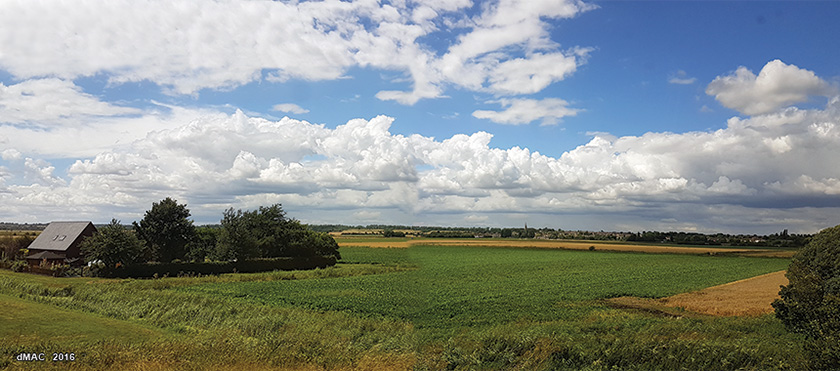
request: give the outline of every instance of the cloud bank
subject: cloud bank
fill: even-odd
[[[573,73],[585,60],[588,48],[561,49],[549,36],[550,25],[543,20],[570,18],[595,7],[576,0],[552,1],[510,0],[474,5],[468,0],[436,1],[396,1],[384,4],[372,1],[336,2],[219,1],[199,2],[185,0],[140,2],[128,0],[100,1],[82,0],[70,2],[6,2],[0,15],[0,68],[18,79],[55,78],[67,81],[89,76],[106,75],[111,84],[150,81],[162,87],[169,94],[196,94],[205,89],[230,89],[255,81],[281,82],[291,79],[312,81],[341,79],[350,68],[372,68],[406,73],[411,83],[411,90],[382,90],[376,97],[410,105],[422,99],[441,97],[449,86],[501,95],[531,94]],[[456,40],[442,54],[426,44],[433,34],[444,34]]]
[[[318,210],[324,222],[331,221],[330,212],[338,218],[363,218],[366,222],[387,221],[410,223],[450,220],[457,224],[494,224],[482,216],[497,215],[508,224],[512,215],[545,215],[554,218],[581,214],[611,216],[615,229],[660,223],[665,228],[728,230],[742,226],[815,230],[814,219],[829,223],[840,204],[840,176],[836,169],[836,148],[840,148],[840,99],[835,97],[821,110],[788,109],[781,112],[729,120],[727,128],[711,132],[649,133],[640,136],[612,137],[605,133],[594,136],[588,143],[554,158],[519,147],[504,149],[490,147],[491,133],[479,132],[440,140],[426,136],[392,134],[389,130],[395,119],[386,116],[352,120],[333,129],[288,117],[275,122],[238,113],[206,115],[178,127],[154,131],[127,146],[74,162],[65,176],[56,176],[54,166],[43,160],[27,157],[10,148],[2,153],[8,169],[21,168],[26,181],[5,174],[0,185],[0,198],[5,206],[0,217],[18,219],[23,215],[66,215],[69,209],[77,216],[102,219],[103,210],[120,215],[138,215],[153,202],[169,195],[191,203],[196,217],[212,220],[227,206],[252,207],[270,202],[282,202],[290,211]]]

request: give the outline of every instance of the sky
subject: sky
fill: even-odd
[[[528,226],[578,230],[755,233],[812,233],[840,223],[840,42],[840,1],[596,1],[552,0],[237,1],[123,0],[94,1],[0,0],[0,220],[14,222],[139,220],[152,204],[169,196],[188,205],[196,224],[217,223],[227,208],[250,210],[279,202],[290,216],[310,224],[484,226]]]

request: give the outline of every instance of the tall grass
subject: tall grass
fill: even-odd
[[[413,346],[410,324],[404,321],[388,321],[364,319],[346,313],[235,303],[231,299],[170,290],[160,287],[157,282],[166,282],[178,286],[190,280],[199,281],[240,280],[239,276],[164,279],[158,280],[96,280],[82,283],[78,281],[63,287],[51,287],[30,279],[30,275],[0,272],[0,292],[33,301],[164,329],[175,336],[162,344],[93,344],[79,350],[86,354],[77,361],[92,366],[114,364],[106,357],[109,348],[122,349],[134,355],[135,361],[160,359],[169,353],[169,360],[181,359],[205,366],[248,363],[289,367],[313,364],[328,368],[351,364],[363,358],[388,359],[396,353],[410,354]],[[382,271],[379,267],[361,266],[327,268],[322,271],[270,273],[248,275],[252,279],[294,279],[328,277],[339,271],[349,274],[368,274]],[[0,349],[7,360],[20,348],[7,343]],[[65,349],[53,343],[38,343],[26,349]]]

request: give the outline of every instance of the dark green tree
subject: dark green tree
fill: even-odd
[[[225,211],[221,222],[222,228],[219,234],[219,239],[215,257],[221,260],[307,256],[321,255],[326,256],[333,255],[338,258],[338,246],[329,234],[312,231],[296,220],[287,218],[280,204],[265,207],[261,206],[255,211],[246,211],[230,209]]]
[[[145,242],[149,249],[151,259],[168,263],[175,259],[184,260],[187,255],[187,244],[195,238],[195,228],[192,221],[188,219],[191,212],[186,208],[186,204],[178,204],[175,199],[167,198],[157,203],[153,203],[151,209],[146,212],[143,219],[138,223],[132,223],[139,238]]]
[[[235,210],[231,208],[224,211],[219,234],[216,252],[213,256],[216,260],[230,260],[249,259],[259,257],[260,253],[257,247],[257,243],[258,237],[251,233],[254,228],[250,215],[240,210]]]
[[[187,259],[198,262],[202,262],[208,257],[212,258],[215,252],[219,237],[222,228],[209,226],[201,226],[195,228],[195,235],[192,241],[189,242],[187,246]]]
[[[19,237],[6,235],[0,239],[0,258],[10,261],[23,259],[25,255],[24,251],[25,251],[34,239],[34,238],[27,234],[25,234]]]
[[[126,265],[144,261],[145,248],[143,242],[138,239],[134,233],[122,226],[118,220],[112,219],[111,223],[101,228],[92,236],[85,239],[80,246],[81,250],[84,255],[87,262],[101,261],[107,267],[114,268],[119,264]]]
[[[405,233],[400,231],[394,231],[393,229],[387,228],[388,229],[384,229],[383,234],[384,237],[405,237]]]
[[[781,299],[777,299],[773,304],[777,317],[783,322],[788,330],[803,334],[806,338],[805,348],[812,369],[825,370],[833,370],[840,369],[840,225],[820,231],[814,238],[793,257],[786,276],[790,283],[786,286],[782,286],[780,293]]]

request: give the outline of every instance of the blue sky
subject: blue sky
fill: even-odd
[[[214,2],[155,2],[141,6],[130,1],[0,2],[0,200],[0,220],[34,222],[84,218],[104,223],[114,217],[129,222],[140,218],[151,203],[170,196],[187,203],[198,223],[216,223],[226,207],[249,209],[280,201],[291,215],[309,223],[511,226],[523,224],[567,229],[720,231],[738,233],[811,232],[840,223],[840,169],[834,165],[840,146],[838,87],[840,74],[839,3],[779,1],[436,1],[278,2],[225,0]]]

